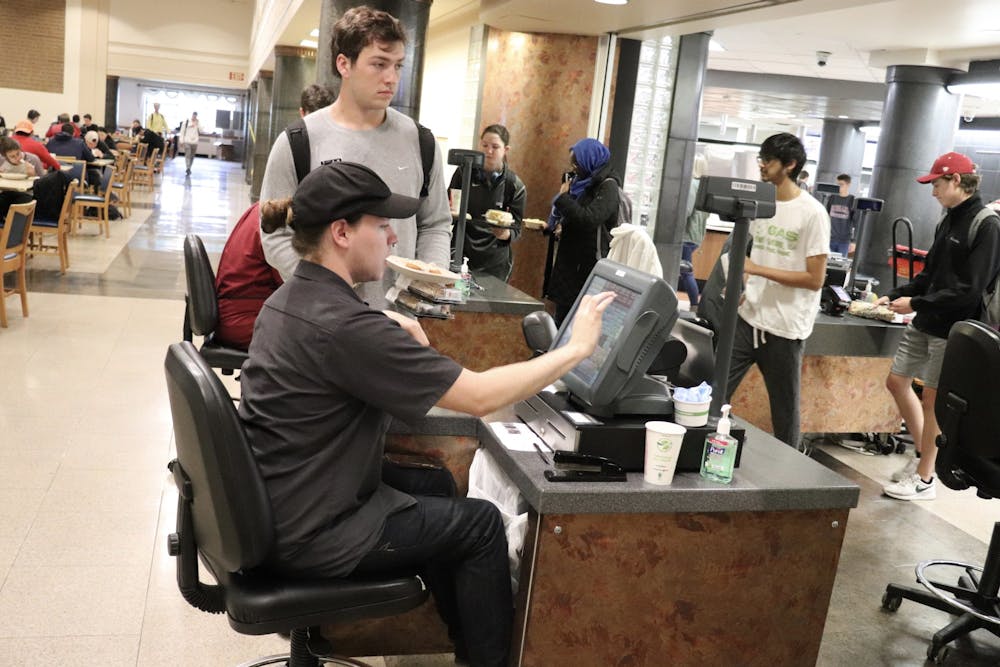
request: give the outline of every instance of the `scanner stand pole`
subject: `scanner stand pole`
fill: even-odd
[[[464,256],[464,250],[466,217],[468,210],[468,200],[471,187],[471,180],[473,165],[473,156],[466,154],[463,158],[462,171],[462,191],[457,221],[455,227],[454,252],[453,250],[451,271],[456,273],[460,272]]]
[[[721,407],[725,402],[728,389],[728,380],[737,319],[737,311],[742,291],[742,278],[748,240],[748,231],[750,220],[756,216],[757,205],[755,201],[740,200],[740,216],[732,219],[734,223],[732,241],[729,251],[729,265],[721,323],[715,358],[716,362],[710,411],[710,417],[717,418],[721,416]]]

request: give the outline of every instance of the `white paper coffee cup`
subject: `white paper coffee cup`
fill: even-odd
[[[644,478],[646,482],[656,485],[670,485],[672,481],[686,429],[685,427],[672,422],[660,421],[645,422],[646,436],[644,471]]]
[[[450,210],[453,215],[458,215],[460,212],[462,189],[450,189]]]

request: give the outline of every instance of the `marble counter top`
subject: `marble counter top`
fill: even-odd
[[[844,508],[857,507],[859,495],[858,486],[751,425],[736,419],[748,431],[741,462],[731,485],[716,484],[703,479],[696,473],[677,473],[671,486],[661,487],[645,483],[641,473],[628,473],[627,483],[552,483],[544,479],[543,472],[548,467],[535,452],[511,452],[500,444],[484,419],[479,422],[479,440],[520,490],[528,503],[540,514],[584,513],[703,512],[738,512]]]

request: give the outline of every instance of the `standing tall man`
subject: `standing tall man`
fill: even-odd
[[[743,301],[740,305],[729,377],[727,402],[751,366],[756,363],[761,371],[768,394],[775,437],[796,448],[800,438],[800,381],[804,342],[811,335],[820,300],[820,290],[824,282],[830,234],[830,220],[822,204],[796,184],[806,158],[806,152],[800,140],[790,133],[779,133],[768,138],[761,144],[758,162],[762,181],[774,184],[776,188],[776,212],[774,218],[753,220],[749,226],[754,245],[743,270],[747,277]]]
[[[995,213],[983,219],[974,237],[970,238],[972,220],[986,207],[977,193],[981,177],[975,173],[975,164],[964,154],[949,152],[935,161],[929,174],[916,179],[921,183],[933,183],[932,195],[946,209],[946,215],[936,228],[934,240],[925,260],[924,269],[909,283],[893,290],[877,301],[899,314],[916,313],[900,342],[886,383],[914,440],[918,456],[891,477],[895,483],[884,487],[884,494],[900,500],[929,500],[937,497],[934,475],[937,450],[936,437],[940,432],[934,410],[938,382],[949,331],[955,322],[980,316],[983,290],[1000,268],[1000,221]],[[922,399],[918,399],[911,386],[915,376],[923,381]]]
[[[420,194],[424,179],[417,125],[413,120],[389,106],[396,92],[405,56],[405,31],[400,22],[390,14],[363,6],[349,9],[335,24],[332,37],[335,73],[342,81],[339,95],[333,104],[304,117],[309,142],[311,170],[330,160],[341,160],[361,163],[375,171],[394,192],[416,197]],[[427,191],[414,218],[393,222],[398,238],[396,254],[431,262],[443,267],[449,264],[452,223],[448,203],[440,149],[435,145],[434,158]],[[269,156],[261,188],[261,200],[289,198],[295,193],[298,181],[287,133],[282,133],[276,140]],[[281,273],[283,280],[290,278],[301,256],[291,246],[291,230],[280,228],[272,233],[262,233],[262,243],[266,260]],[[360,296],[374,307],[384,307],[387,283],[382,280],[363,284],[359,288]]]
[[[164,116],[159,112],[160,106],[159,102],[154,102],[154,111],[150,114],[146,124],[146,128],[162,136],[167,132],[169,128]]]
[[[180,142],[184,147],[186,167],[186,174],[190,175],[198,144],[200,135],[199,123],[198,119],[197,112],[192,112],[191,118],[183,123],[180,132]]]

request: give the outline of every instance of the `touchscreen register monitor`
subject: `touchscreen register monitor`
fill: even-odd
[[[594,353],[575,367],[562,378],[572,398],[591,413],[609,415],[620,411],[615,407],[640,385],[652,361],[664,343],[677,317],[677,298],[673,289],[663,279],[602,258],[592,271],[574,305],[560,328],[550,349],[555,349],[567,343],[570,338],[576,311],[583,296],[609,291],[616,295],[604,312],[601,335]]]

